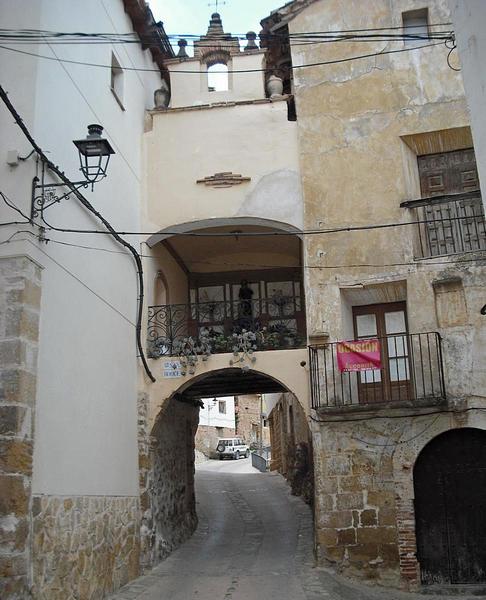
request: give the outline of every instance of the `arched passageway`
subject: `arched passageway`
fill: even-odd
[[[146,435],[147,444],[140,457],[143,517],[142,536],[142,563],[144,567],[154,566],[192,535],[197,525],[195,482],[195,437],[199,420],[199,409],[208,399],[255,394],[270,394],[275,396],[275,419],[281,427],[279,436],[285,433],[287,438],[278,440],[278,454],[281,462],[284,455],[286,471],[281,471],[291,482],[295,470],[297,480],[292,489],[294,493],[301,494],[303,474],[297,471],[303,466],[302,451],[302,440],[310,446],[310,434],[304,412],[297,399],[281,382],[265,374],[252,369],[233,368],[217,369],[195,377],[184,384],[164,402],[151,430]],[[237,438],[242,434],[234,432]],[[289,457],[293,457],[292,465]]]
[[[415,509],[418,558],[421,571],[422,584],[469,584],[486,583],[486,481],[486,431],[470,428],[463,428],[445,432],[434,439],[426,446],[419,456],[414,469]]]

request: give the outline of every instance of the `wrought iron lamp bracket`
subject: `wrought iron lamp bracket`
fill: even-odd
[[[72,189],[62,194],[62,188],[68,187],[63,183],[47,183],[49,184],[40,183],[40,180],[37,176],[33,178],[32,185],[31,219],[34,219],[42,215],[45,210],[55,204],[60,202],[74,193]],[[90,184],[93,185],[90,181],[84,181],[72,182],[76,189],[87,188]]]

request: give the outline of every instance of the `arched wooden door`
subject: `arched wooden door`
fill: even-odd
[[[445,432],[430,442],[418,457],[414,470],[415,508],[417,547],[417,556],[420,564],[422,584],[469,584],[486,583],[486,431],[470,428],[464,428]]]

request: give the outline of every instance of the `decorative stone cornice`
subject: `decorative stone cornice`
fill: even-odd
[[[240,174],[235,174],[231,172],[220,172],[210,176],[208,176],[202,179],[197,180],[196,183],[202,183],[207,186],[216,187],[230,187],[241,184],[241,183],[250,181],[252,179],[249,177],[244,177]]]

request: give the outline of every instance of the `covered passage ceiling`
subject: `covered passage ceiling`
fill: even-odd
[[[301,263],[301,241],[298,235],[292,234],[284,235],[282,231],[268,227],[249,225],[231,225],[219,227],[207,228],[198,230],[197,234],[207,234],[214,233],[219,234],[214,236],[201,236],[177,235],[161,241],[184,267],[188,272],[197,273],[220,271],[236,271],[248,269],[299,267]],[[244,235],[251,232],[265,235]]]
[[[261,393],[276,393],[288,391],[281,383],[267,376],[251,370],[245,370],[238,368],[230,368],[219,371],[213,373],[196,381],[186,389],[176,395],[177,399],[184,401],[190,401],[198,399],[227,396],[247,395]]]

